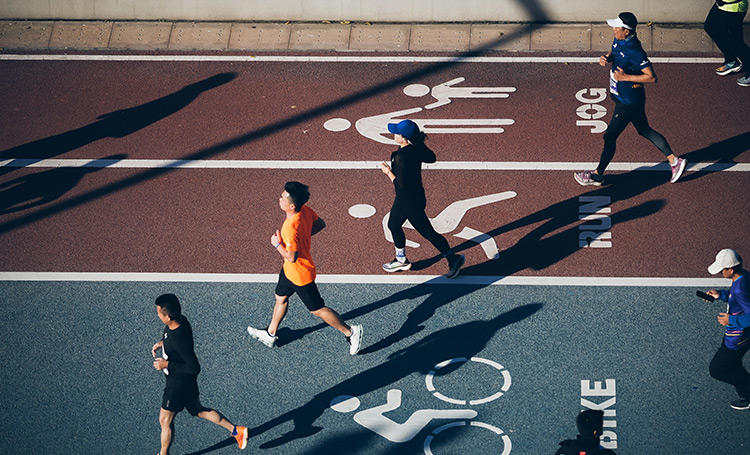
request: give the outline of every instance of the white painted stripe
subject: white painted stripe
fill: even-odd
[[[447,63],[451,62],[462,63],[598,63],[600,57],[540,56],[383,56],[290,56],[268,55],[259,56],[247,55],[114,55],[99,54],[93,55],[79,54],[1,54],[0,60],[13,61],[85,61],[140,62],[300,62],[323,63]],[[654,63],[699,64],[714,64],[723,62],[723,58],[713,57],[654,57],[649,60]]]
[[[168,168],[193,169],[316,169],[339,170],[380,169],[380,161],[295,161],[273,160],[164,160],[142,159],[109,160],[104,159],[0,159],[0,167],[21,167],[44,168],[72,167],[146,169]],[[527,162],[505,161],[441,161],[436,163],[424,165],[424,169],[443,170],[555,171],[571,171],[595,168],[598,162]],[[744,172],[750,171],[750,163],[716,163],[701,162],[688,164],[686,171],[717,172],[721,171]],[[665,162],[654,163],[640,162],[615,162],[608,166],[608,171],[669,171],[669,165]]]
[[[603,287],[622,286],[647,287],[725,287],[731,284],[731,280],[720,278],[707,278],[669,277],[665,278],[649,277],[562,277],[514,276],[460,276],[454,279],[448,279],[443,276],[427,275],[365,275],[328,274],[316,276],[316,282],[331,284],[383,284],[406,285],[427,284],[481,285],[552,286],[599,286]],[[129,272],[125,273],[107,272],[0,272],[0,281],[58,281],[81,282],[190,282],[213,283],[276,283],[279,274],[236,274],[214,273],[145,273]]]

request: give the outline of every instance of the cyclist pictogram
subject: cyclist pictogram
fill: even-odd
[[[496,426],[486,423],[473,420],[478,414],[474,409],[420,409],[415,411],[402,423],[396,422],[384,414],[401,406],[403,392],[399,389],[388,389],[386,396],[386,403],[356,412],[352,418],[356,423],[394,443],[402,443],[412,440],[434,420],[454,420],[431,431],[424,441],[423,448],[425,455],[435,455],[432,450],[432,443],[438,435],[447,430],[469,426],[487,429],[499,436],[502,443],[501,455],[509,455],[512,447],[509,436]],[[501,397],[511,387],[511,376],[507,369],[498,363],[491,360],[473,356],[471,359],[461,358],[448,359],[435,365],[425,378],[427,390],[442,401],[454,404],[474,406],[488,403]],[[502,386],[498,391],[488,396],[467,400],[453,399],[437,391],[434,385],[434,376],[440,370],[450,365],[467,362],[468,361],[491,366],[502,376]],[[343,395],[333,399],[330,404],[330,408],[341,413],[347,413],[359,410],[361,403],[358,397]]]

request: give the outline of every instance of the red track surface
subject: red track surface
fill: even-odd
[[[407,97],[401,90],[411,82],[433,86],[458,77],[466,78],[463,86],[510,86],[518,89],[506,99],[455,100],[449,105],[419,113],[420,118],[509,118],[516,121],[501,134],[433,134],[428,143],[443,161],[593,162],[599,159],[602,137],[576,125],[579,89],[607,87],[608,71],[594,64],[462,64],[431,73],[429,63],[216,63],[2,62],[1,90],[7,94],[1,110],[0,158],[80,158],[270,160],[386,160],[394,147],[364,138],[352,128],[335,134],[321,126],[330,118],[356,119],[426,105],[433,99]],[[0,167],[0,239],[3,245],[1,271],[207,272],[276,273],[282,261],[270,246],[269,237],[284,219],[276,203],[285,180],[300,180],[312,186],[312,206],[329,225],[312,243],[320,273],[380,273],[380,264],[392,257],[392,245],[384,239],[381,221],[392,200],[392,187],[379,170],[274,170],[17,169]],[[424,171],[429,216],[434,216],[453,201],[511,190],[519,196],[469,211],[455,232],[447,234],[450,243],[467,249],[467,274],[569,276],[707,276],[706,268],[719,248],[732,247],[750,255],[748,224],[750,177],[746,172],[689,173],[676,185],[667,184],[668,172],[615,173],[601,189],[580,188],[569,171]],[[693,162],[750,161],[750,137],[746,120],[750,115],[750,91],[712,73],[712,65],[655,64],[660,83],[647,87],[649,121],[668,139],[673,149]],[[579,196],[592,194],[611,197],[612,248],[579,248]],[[620,138],[615,162],[657,162],[663,156],[630,127]],[[466,226],[493,236],[500,250],[500,259],[490,261],[478,245],[452,236]],[[180,89],[220,73],[236,73],[236,78],[204,90]],[[411,230],[406,236],[424,245],[408,252],[413,262],[432,257],[435,250]],[[353,219],[346,210],[362,202],[378,209],[373,218]],[[55,199],[21,211],[9,211],[43,194]],[[417,273],[443,274],[445,264],[430,265],[428,260]],[[609,120],[613,104],[607,99],[603,104]],[[132,109],[100,120],[100,116],[123,109]],[[415,71],[424,71],[411,81],[403,77]]]

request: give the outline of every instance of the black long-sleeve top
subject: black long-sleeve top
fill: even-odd
[[[194,344],[192,328],[186,317],[182,316],[179,327],[171,331],[166,325],[163,332],[163,347],[164,351],[167,355],[168,365],[168,373],[166,377],[167,387],[183,388],[197,383],[197,377],[200,372],[200,365],[194,350]]]
[[[436,156],[434,152],[423,144],[411,144],[394,151],[391,156],[391,169],[395,177],[393,182],[395,188],[396,198],[408,202],[412,202],[423,203],[426,199],[421,176],[422,163],[432,163],[436,162]]]

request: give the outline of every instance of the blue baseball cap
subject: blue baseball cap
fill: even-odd
[[[410,120],[403,120],[396,124],[392,123],[388,123],[388,132],[395,134],[399,134],[408,139],[415,137],[420,131],[418,125],[414,122]]]

